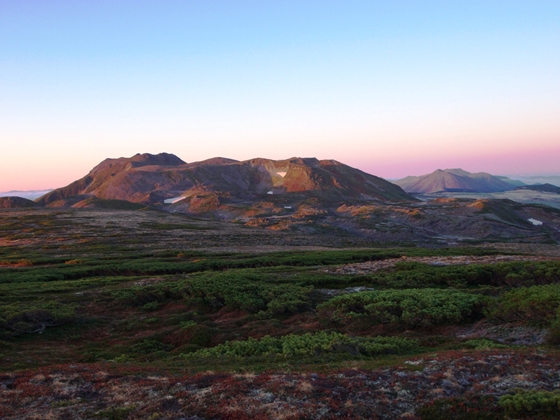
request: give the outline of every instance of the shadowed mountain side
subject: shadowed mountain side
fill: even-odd
[[[320,161],[314,158],[294,158],[278,161],[259,158],[240,162],[224,158],[216,158],[188,164],[173,155],[167,154],[152,155],[139,153],[131,158],[107,159],[91,170],[89,174],[67,186],[53,191],[37,200],[39,204],[48,205],[77,196],[92,196],[107,200],[122,200],[149,205],[162,206],[166,200],[201,200],[206,203],[202,207],[210,211],[224,200],[255,201],[271,195],[298,193],[329,201],[342,199],[388,201],[415,200],[400,188],[384,180],[333,160]]]
[[[39,205],[33,201],[20,197],[0,197],[0,209],[28,208],[39,207]]]
[[[558,187],[548,183],[544,184],[539,184],[535,185],[521,186],[514,189],[516,190],[529,190],[546,192],[560,194],[560,187]]]
[[[499,192],[511,190],[515,188],[511,183],[487,173],[470,173],[461,169],[451,169],[439,170],[439,169],[430,174],[417,177],[410,176],[393,182],[397,185],[401,186],[406,192],[413,193],[458,192]]]
[[[508,177],[504,176],[494,176],[497,178],[512,185],[516,187],[521,186],[523,186],[528,185],[524,182],[516,179],[512,179]]]
[[[49,204],[48,207],[68,207],[77,208],[100,209],[123,210],[137,210],[146,208],[145,205],[134,203],[124,200],[104,199],[100,199],[94,196],[84,195],[77,195],[57,200]]]
[[[522,181],[527,185],[544,184],[548,183],[560,187],[560,175],[543,175],[527,176],[519,175],[515,177]]]

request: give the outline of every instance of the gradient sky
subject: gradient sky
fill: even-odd
[[[427,173],[439,168],[460,167],[470,171],[485,171],[497,174],[539,174],[560,172],[560,4],[559,0],[457,1],[339,1],[271,0],[263,1],[67,0],[0,0],[0,191],[56,188],[81,177],[105,157],[131,156],[139,152],[170,152],[189,162],[221,155],[241,160],[257,157],[280,159],[301,155],[335,159],[382,177],[394,178]]]

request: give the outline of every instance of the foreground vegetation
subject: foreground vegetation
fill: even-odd
[[[80,363],[100,363],[123,374],[156,370],[167,375],[190,375],[210,370],[225,375],[235,373],[292,372],[329,374],[349,369],[404,368],[412,371],[423,364],[403,364],[410,358],[436,357],[449,351],[522,354],[533,349],[553,355],[560,340],[560,262],[553,259],[546,261],[492,261],[484,264],[448,265],[429,263],[446,256],[492,256],[504,253],[492,248],[370,248],[331,250],[289,250],[264,253],[238,252],[210,252],[201,250],[137,246],[105,233],[88,239],[75,234],[74,244],[51,242],[43,245],[0,246],[0,372],[6,373]],[[444,394],[416,408],[421,418],[534,418],[557,415],[557,394],[541,388],[524,391],[505,388],[502,393],[483,400],[467,393]],[[377,272],[344,274],[325,271],[325,267],[399,259],[404,256],[409,258]],[[50,228],[43,219],[30,216],[21,221],[21,230],[63,229],[53,219]],[[120,418],[134,416],[132,407],[110,407],[96,411],[98,418]],[[545,338],[526,343],[512,339],[512,331]],[[172,231],[192,231],[194,225],[184,224]],[[208,418],[221,418],[215,413],[207,414]],[[420,257],[429,262],[410,261]],[[162,223],[151,225],[161,229]]]

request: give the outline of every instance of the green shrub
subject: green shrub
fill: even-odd
[[[153,311],[157,310],[160,306],[160,302],[154,301],[144,304],[141,308],[144,310],[150,312],[148,311]]]
[[[393,272],[377,273],[370,276],[370,282],[375,285],[394,288],[412,288],[442,286],[460,287],[475,286],[500,286],[516,287],[560,283],[560,263],[555,261],[539,262],[508,262],[493,264],[477,264],[446,266],[435,266],[414,262],[403,261],[397,263]]]
[[[525,288],[518,288],[504,293],[497,299],[489,305],[485,312],[487,317],[507,322],[520,321],[542,326],[548,326],[556,319],[558,310],[560,306],[560,284],[553,285],[535,286]]]
[[[49,262],[42,258],[34,259],[33,265],[20,267],[8,270],[0,270],[0,284],[26,282],[44,282],[62,280],[74,280],[102,276],[143,276],[218,271],[234,269],[265,267],[305,267],[381,260],[389,258],[398,258],[402,256],[457,255],[493,255],[498,251],[478,248],[444,249],[439,250],[411,248],[407,249],[363,250],[313,251],[304,252],[300,251],[277,252],[257,255],[243,254],[208,254],[197,252],[185,252],[178,258],[179,251],[168,251],[157,253],[140,253],[128,252],[123,256],[123,249],[118,249],[118,256],[95,259],[84,259],[82,264],[63,264],[69,259],[51,258]],[[113,247],[100,244],[89,248],[90,252],[106,252]],[[186,261],[184,257],[200,257],[199,259]],[[38,265],[40,263],[50,263],[49,267]]]
[[[0,306],[0,331],[10,331],[17,334],[41,332],[48,327],[53,327],[62,325],[70,321],[74,318],[75,308],[75,304],[65,304],[53,301],[41,302],[25,303],[19,302],[15,304]]]
[[[483,350],[501,348],[505,348],[508,346],[501,344],[497,343],[491,340],[485,339],[474,339],[463,342],[463,346],[469,349],[479,350]]]
[[[180,300],[183,296],[178,290],[170,288],[168,285],[153,285],[151,286],[143,287],[137,286],[119,290],[112,293],[113,298],[135,307],[140,307],[148,311],[155,310],[161,304],[171,300]]]
[[[129,417],[130,414],[135,410],[135,406],[129,406],[125,407],[111,407],[104,410],[99,411],[94,414],[94,417],[111,420],[123,420]]]
[[[558,308],[556,312],[556,316],[554,320],[551,322],[548,335],[547,340],[550,344],[556,344],[556,345],[560,344],[560,308]]]
[[[281,337],[274,337],[266,336],[258,340],[250,337],[248,340],[227,342],[211,348],[199,350],[195,352],[181,355],[186,359],[222,357],[229,357],[240,358],[258,356],[281,356],[285,357],[300,356],[309,356],[327,353],[345,353],[370,355],[400,353],[412,350],[418,346],[416,341],[403,338],[391,337],[355,338],[340,333],[321,331],[313,334],[309,333],[301,335],[289,335]]]
[[[217,334],[217,329],[209,327],[205,325],[198,324],[198,325],[188,328],[188,332],[190,336],[189,344],[198,346],[205,347],[209,346],[213,338]]]
[[[160,322],[159,318],[155,317],[150,317],[143,320],[147,323],[152,324]]]
[[[454,324],[480,317],[484,298],[478,295],[455,291],[435,289],[409,289],[407,290],[391,290],[363,292],[338,296],[317,307],[319,315],[322,319],[345,323],[354,322],[363,318],[372,324],[386,324],[410,328],[419,327],[429,327],[439,325]]]
[[[499,400],[492,396],[473,395],[462,397],[441,398],[427,403],[416,410],[416,415],[422,420],[497,420],[520,419],[532,420],[543,419],[560,419],[560,390],[553,391],[519,391],[515,393],[502,396]]]
[[[194,327],[198,325],[195,321],[189,320],[188,321],[184,321],[180,323],[181,330],[182,329],[188,329]]]
[[[129,356],[125,354],[121,354],[121,355],[116,357],[112,359],[113,362],[118,363],[125,363],[131,360]]]
[[[152,339],[146,339],[142,341],[131,346],[131,351],[136,353],[145,354],[149,354],[160,351],[166,351],[171,350],[172,346],[165,344],[160,341]]]
[[[241,273],[227,272],[213,275],[203,275],[188,279],[184,286],[183,293],[190,298],[200,298],[209,305],[215,307],[225,306],[244,310],[254,313],[262,311],[271,314],[296,313],[310,306],[309,305],[308,296],[312,289],[311,285],[306,287],[292,284],[275,285],[264,282],[258,276]]]
[[[560,418],[560,389],[553,391],[520,391],[515,394],[502,396],[499,401],[500,406],[505,410],[505,414],[511,418],[529,418],[533,419],[544,418],[556,419]]]
[[[497,398],[491,396],[487,396],[473,395],[475,396],[442,398],[431,401],[416,409],[416,415],[422,420],[500,420],[504,419],[503,410],[498,404]]]

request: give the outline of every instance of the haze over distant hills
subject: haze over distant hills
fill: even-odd
[[[560,187],[547,183],[544,184],[528,185],[517,187],[516,186],[515,190],[528,190],[544,192],[559,194],[560,194]]]
[[[81,201],[94,197],[107,200],[124,200],[134,203],[150,205],[176,204],[184,211],[193,213],[213,211],[219,208],[221,204],[242,201],[262,200],[274,195],[313,197],[320,200],[331,200],[347,199],[381,201],[415,200],[399,187],[380,178],[333,160],[318,160],[314,158],[294,158],[283,160],[274,160],[258,158],[245,161],[237,161],[225,158],[216,158],[188,164],[173,154],[162,153],[157,155],[138,154],[130,158],[106,159],[90,171],[88,175],[63,188],[56,189],[37,200],[40,205],[74,205]]]
[[[402,187],[407,193],[420,193],[424,194],[442,192],[474,192],[483,193],[500,192],[512,190],[517,186],[524,185],[518,181],[512,180],[506,177],[497,177],[485,172],[475,173],[468,172],[459,168],[453,169],[437,170],[430,174],[419,176],[411,176],[392,182]]]
[[[529,176],[525,175],[516,175],[515,178],[527,184],[551,184],[560,187],[560,175],[533,175]]]
[[[0,197],[20,197],[25,198],[29,200],[34,200],[53,190],[49,189],[47,190],[29,190],[25,191],[13,190],[4,192],[0,192]]]

